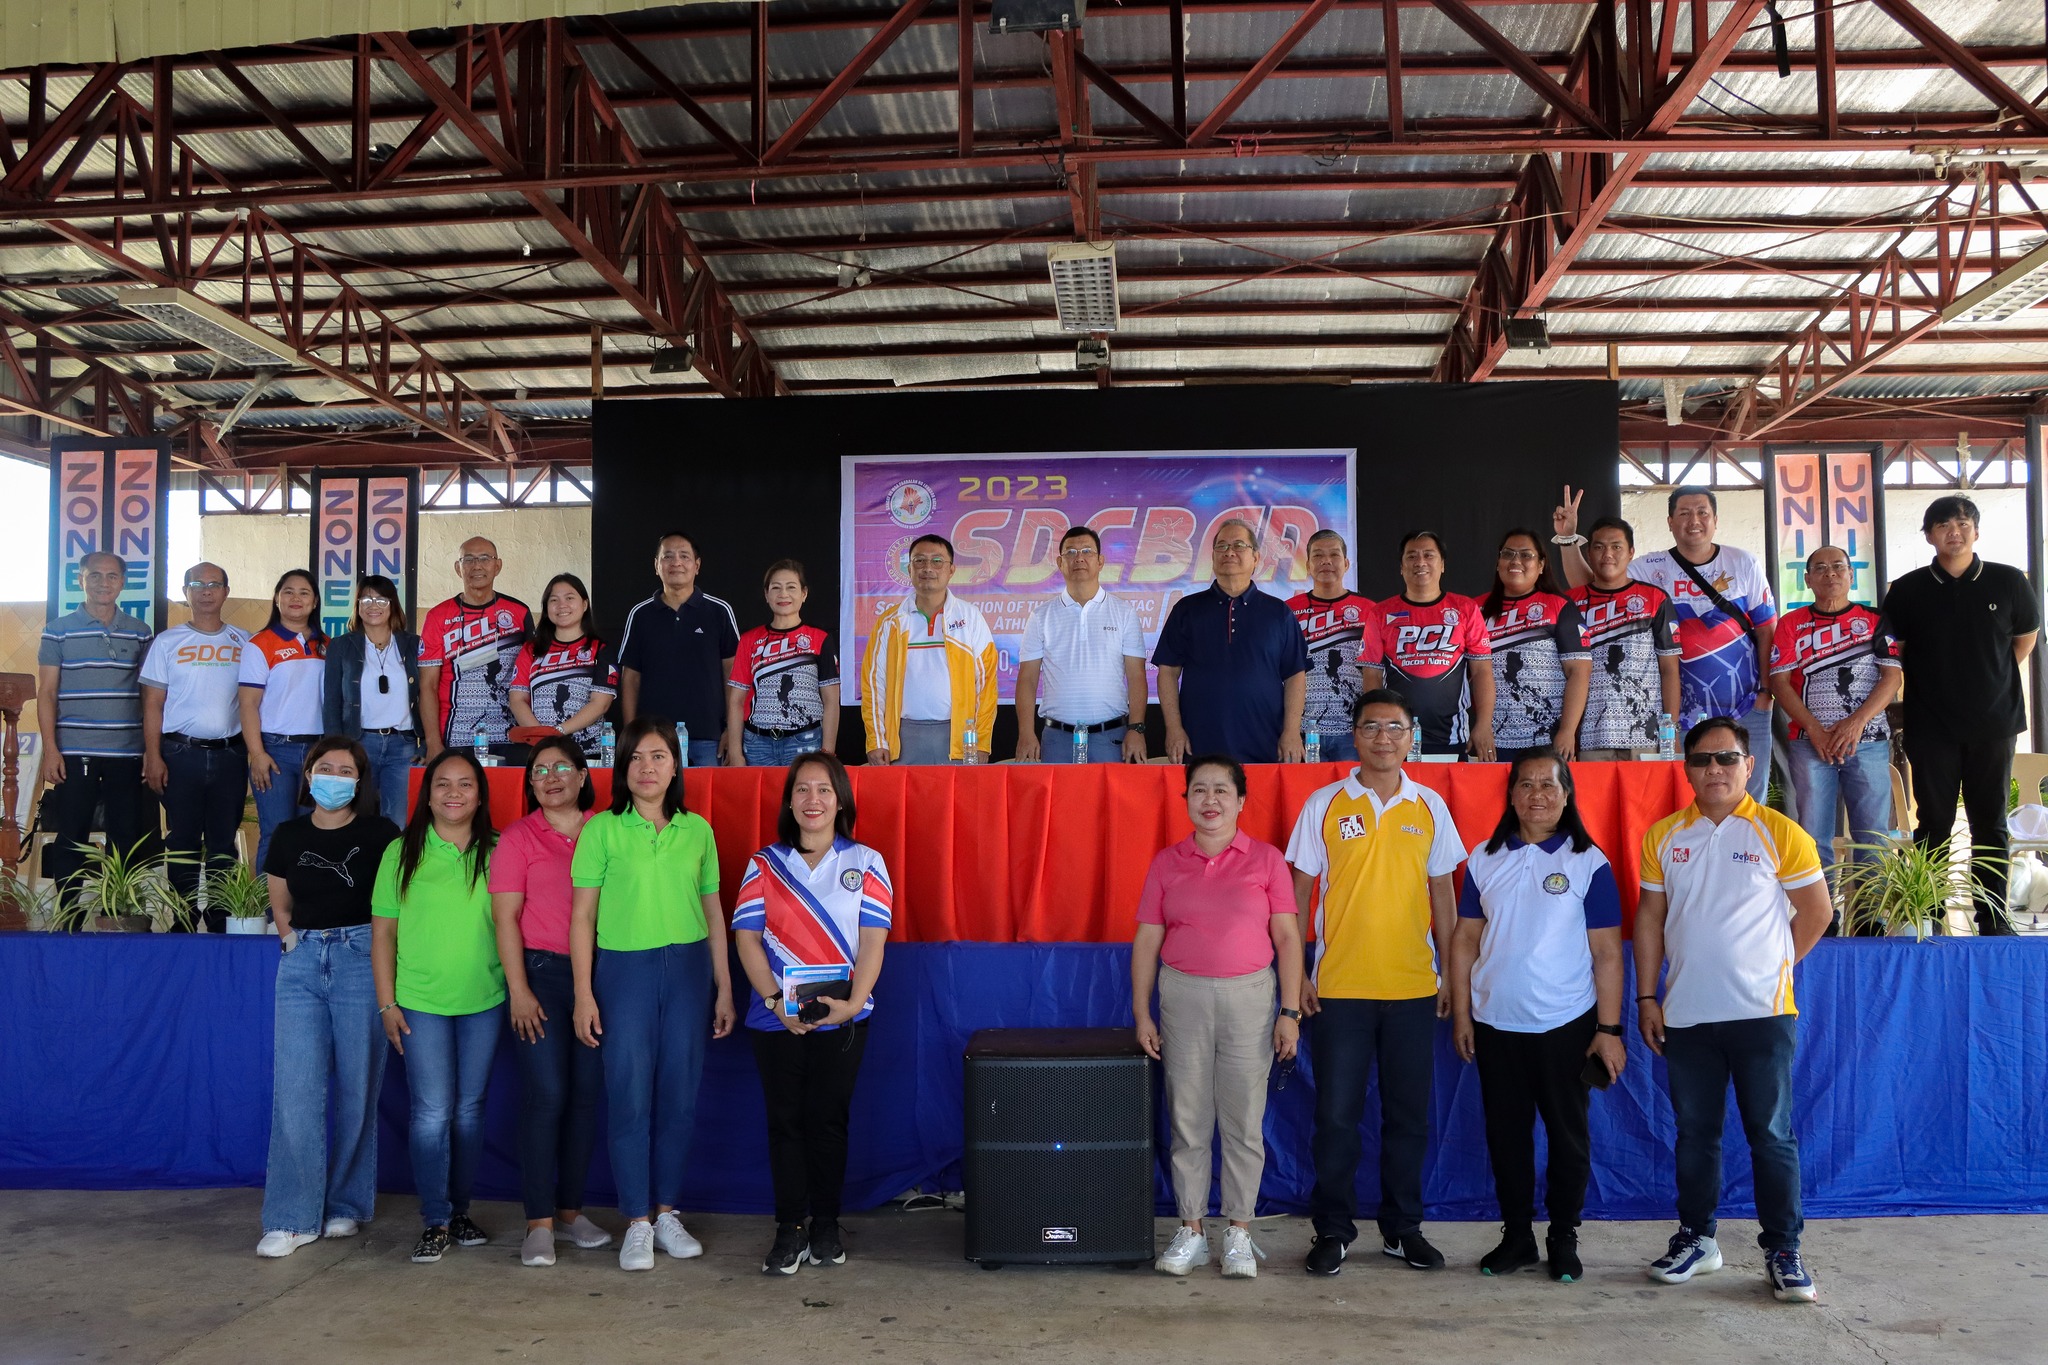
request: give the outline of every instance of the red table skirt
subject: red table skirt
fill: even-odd
[[[884,854],[897,892],[893,938],[902,941],[1121,942],[1131,939],[1142,882],[1154,853],[1188,833],[1182,769],[1175,765],[1006,765],[851,768],[858,810],[857,838]],[[1573,764],[1580,810],[1591,834],[1613,863],[1628,921],[1634,913],[1641,837],[1648,825],[1692,799],[1679,764],[1642,762]],[[728,904],[749,856],[774,840],[784,769],[699,769],[686,772],[686,802],[714,826]],[[1254,765],[1241,829],[1284,849],[1293,821],[1313,790],[1348,774],[1348,764]],[[1487,839],[1505,807],[1505,766],[1417,764],[1408,773],[1444,796],[1468,848]],[[493,768],[489,773],[493,822],[501,829],[522,815],[524,769]],[[591,771],[600,809],[609,801],[611,772]]]

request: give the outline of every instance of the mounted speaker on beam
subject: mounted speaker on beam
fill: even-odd
[[[992,0],[990,34],[1062,31],[1080,28],[1085,17],[1086,0]]]

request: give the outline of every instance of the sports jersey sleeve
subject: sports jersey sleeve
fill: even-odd
[[[1478,884],[1479,879],[1476,867],[1468,866],[1460,891],[1457,909],[1458,918],[1485,920],[1480,890]]]
[[[238,675],[240,685],[262,688],[266,686],[270,667],[270,661],[266,651],[252,643],[241,650]]]
[[[1737,585],[1740,592],[1739,602],[1749,616],[1752,625],[1760,625],[1776,618],[1778,613],[1769,583],[1757,561],[1752,557],[1744,555]]]
[[[1652,825],[1645,833],[1640,853],[1639,888],[1643,890],[1662,893],[1665,889],[1664,871],[1661,860],[1661,848],[1663,840],[1670,826],[1669,819]]]
[[[1425,872],[1432,877],[1448,875],[1466,860],[1466,850],[1447,805],[1441,796],[1431,788],[1421,788],[1424,803],[1432,813],[1434,830]],[[1485,639],[1482,627],[1481,639]]]
[[[1361,634],[1360,647],[1357,663],[1361,669],[1370,668],[1384,672],[1384,658],[1385,652],[1382,631],[1384,627],[1384,614],[1379,604],[1370,602],[1366,608],[1364,626]]]
[[[1027,622],[1021,638],[1018,657],[1020,663],[1039,661],[1043,658],[1044,618],[1057,599],[1050,599],[1033,611]]]
[[[1778,853],[1777,877],[1781,886],[1788,891],[1800,889],[1824,880],[1824,874],[1815,842],[1798,824],[1782,818],[1772,821],[1770,831]]]
[[[1768,672],[1773,676],[1796,671],[1799,664],[1797,642],[1797,625],[1794,612],[1778,617],[1774,632]]]
[[[893,888],[884,859],[878,852],[868,848],[862,884],[858,923],[861,929],[876,928],[887,930],[893,925]]]
[[[1171,846],[1156,853],[1148,868],[1137,909],[1136,919],[1139,924],[1164,925],[1163,908],[1164,869],[1172,852]]]
[[[1490,634],[1484,616],[1477,603],[1473,603],[1470,610],[1463,612],[1459,623],[1465,657],[1470,658],[1490,658],[1492,651]]]
[[[1582,616],[1577,606],[1565,600],[1558,608],[1554,640],[1557,653],[1560,659],[1577,661],[1590,659],[1590,651]]]
[[[1652,634],[1654,652],[1660,656],[1682,656],[1682,648],[1678,642],[1675,608],[1669,596],[1665,593],[1653,619]]]
[[[1878,667],[1901,668],[1900,646],[1888,620],[1878,613],[1873,613],[1873,654]]]
[[[515,660],[510,681],[510,690],[514,692],[530,693],[536,655],[533,643],[529,642],[522,646]]]
[[[445,648],[446,634],[441,608],[438,606],[429,610],[421,626],[419,665],[438,667],[445,665],[447,658]]]
[[[727,683],[731,687],[751,694],[753,688],[755,654],[761,639],[766,634],[764,627],[755,627],[741,636],[733,669]]]
[[[1591,876],[1583,902],[1585,926],[1588,930],[1618,928],[1621,923],[1621,908],[1618,886],[1611,867],[1603,857]],[[1471,880],[1468,872],[1467,884]]]
[[[764,854],[758,853],[749,859],[730,918],[730,927],[735,931],[764,932],[766,927]]]
[[[164,690],[168,690],[168,656],[173,647],[169,644],[171,636],[167,633],[157,637],[151,644],[139,673],[139,682]]]
[[[1322,824],[1332,798],[1334,788],[1325,788],[1313,794],[1298,816],[1293,828],[1284,858],[1292,868],[1310,876],[1321,876],[1327,869],[1327,855],[1322,836]]]
[[[612,649],[607,643],[598,647],[590,668],[590,693],[615,696],[618,690],[618,672]]]
[[[588,821],[577,839],[571,861],[571,880],[574,887],[588,889],[603,887],[609,864],[609,834],[617,817],[606,811]]]

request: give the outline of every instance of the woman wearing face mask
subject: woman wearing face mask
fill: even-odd
[[[515,660],[508,701],[516,725],[550,727],[573,740],[586,761],[597,760],[602,754],[601,725],[617,693],[618,675],[611,648],[592,634],[589,595],[577,575],[563,572],[549,581],[543,596],[544,612]]]
[[[1489,635],[1495,691],[1493,734],[1500,758],[1509,762],[1522,752],[1550,745],[1566,762],[1572,761],[1590,684],[1591,661],[1578,610],[1552,579],[1541,542],[1534,532],[1518,528],[1507,532],[1499,546],[1495,581],[1480,605]]]
[[[311,814],[281,824],[273,834],[264,871],[284,957],[275,980],[273,1105],[259,1257],[283,1257],[321,1237],[351,1237],[372,1217],[377,1163],[376,1112],[386,1053],[379,1029],[371,957],[371,888],[375,870],[400,831],[379,813],[375,790],[363,779],[369,760],[354,740],[330,735],[314,744],[306,760],[306,779],[315,807]]]
[[[420,731],[418,716],[418,636],[411,633],[393,581],[373,574],[359,580],[348,631],[330,643],[326,658],[323,713],[325,732],[357,738],[371,758],[371,780],[386,818],[399,825],[406,819],[410,768],[417,761]]]
[[[703,1254],[675,1211],[686,1171],[707,1037],[725,1037],[735,1026],[716,848],[709,823],[686,810],[675,725],[665,717],[643,714],[627,725],[618,742],[625,773],[614,773],[611,808],[586,824],[572,859],[573,904],[570,939],[575,994],[574,1027],[582,1044],[602,1050],[612,1164],[620,1212],[629,1220],[618,1260],[623,1271],[651,1271],[656,1247],[678,1260]]]
[[[1210,1260],[1202,1219],[1208,1213],[1213,1134],[1220,1128],[1223,1143],[1221,1210],[1227,1221],[1221,1270],[1223,1277],[1255,1278],[1260,1253],[1248,1235],[1264,1165],[1262,1126],[1271,1058],[1292,1059],[1298,1048],[1304,955],[1291,873],[1280,850],[1238,830],[1246,789],[1245,770],[1228,756],[1213,755],[1188,762],[1186,798],[1193,834],[1155,855],[1140,898],[1132,955],[1133,1009],[1139,1043],[1155,1060],[1163,1056],[1172,1135],[1172,1178],[1182,1224],[1154,1269],[1179,1276]],[[1159,1023],[1151,1014],[1155,981],[1159,997]]]
[[[310,570],[294,569],[281,576],[274,589],[272,610],[267,627],[253,635],[241,652],[239,702],[259,827],[256,867],[267,867],[267,849],[275,828],[297,815],[304,801],[303,773],[307,751],[322,735],[326,638],[315,621],[316,589]]]
[[[573,1034],[574,982],[569,952],[572,853],[594,802],[585,760],[574,739],[564,734],[534,744],[528,764],[528,813],[503,833],[491,858],[490,881],[499,955],[507,984],[510,1018],[522,1081],[519,1147],[527,1230],[520,1257],[526,1266],[554,1265],[556,1242],[567,1241],[589,1250],[609,1245],[612,1237],[582,1214],[585,1179],[595,1137],[597,1108],[604,1084],[600,1052],[577,1041]]]
[[[379,1014],[387,1040],[405,1060],[410,1098],[409,1148],[424,1230],[410,1257],[416,1263],[437,1262],[452,1241],[463,1246],[484,1246],[490,1238],[469,1218],[470,1190],[481,1147],[484,1095],[504,1020],[505,981],[498,950],[485,872],[495,840],[486,795],[484,769],[467,750],[448,749],[427,762],[419,796],[401,838],[388,847],[377,873],[371,904],[375,926],[372,944]]]

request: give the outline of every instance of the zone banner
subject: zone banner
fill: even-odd
[[[117,606],[161,631],[166,625],[165,567],[171,461],[170,441],[131,437],[59,436],[51,442],[49,570],[46,598],[48,620],[73,612],[85,603],[80,574],[84,557],[104,551],[118,555],[126,562],[126,580]]]
[[[313,473],[314,510],[310,558],[318,589],[318,610],[321,627],[331,638],[345,631],[352,609],[356,582],[365,575],[382,575],[394,580],[407,622],[416,630],[418,623],[414,605],[418,542],[419,476],[418,469],[381,468],[336,470],[316,469]]]

